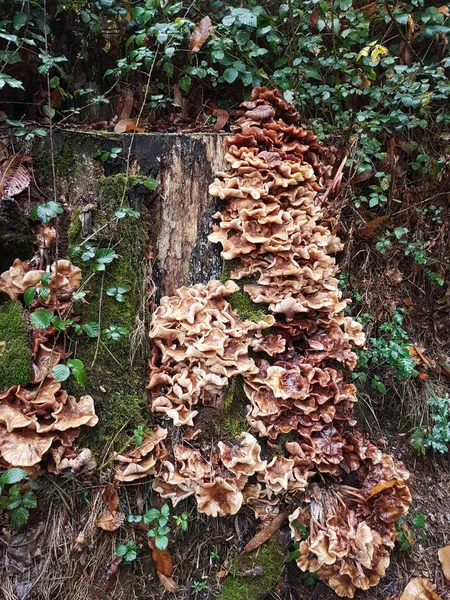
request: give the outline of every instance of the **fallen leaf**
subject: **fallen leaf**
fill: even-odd
[[[112,512],[117,509],[119,503],[119,499],[117,491],[117,486],[114,482],[114,484],[107,483],[105,486],[102,493],[103,499],[109,511]]]
[[[281,512],[268,523],[268,525],[258,532],[246,545],[243,550],[241,554],[246,554],[255,550],[263,544],[272,537],[274,533],[278,530],[287,518],[287,512]]]
[[[30,175],[28,169],[23,164],[24,157],[20,155],[15,155],[7,158],[2,164],[0,168],[0,196],[9,198],[17,195],[26,189],[30,183]]]
[[[450,15],[450,8],[446,5],[444,5],[438,8],[437,7],[437,12],[442,14],[447,17],[449,17]]]
[[[370,221],[362,228],[358,229],[358,233],[362,236],[367,238],[371,238],[375,236],[375,231],[379,225],[380,225],[386,220],[387,216],[385,215],[376,218]]]
[[[110,580],[116,575],[120,564],[122,563],[123,557],[116,556],[110,564],[109,563],[108,569],[106,575],[107,582],[106,585],[106,589],[109,589],[111,582]]]
[[[440,548],[438,555],[442,566],[442,569],[446,578],[450,581],[450,546],[448,546]]]
[[[228,111],[221,109],[215,109],[212,114],[215,118],[216,116],[215,130],[218,131],[224,128],[224,127],[227,123],[229,119],[229,115]]]
[[[189,44],[189,50],[194,53],[198,52],[211,34],[212,30],[212,23],[210,17],[206,16],[199,22],[193,31],[190,37]]]
[[[435,591],[435,586],[425,578],[419,578],[415,577],[417,578],[412,578],[404,590],[399,600],[443,600]]]
[[[421,349],[416,345],[412,346],[406,346],[411,358],[413,358],[415,364],[420,365],[427,367],[431,366],[431,361],[427,358]]]
[[[170,577],[168,577],[158,571],[157,570],[157,574],[161,583],[165,589],[165,590],[173,593],[178,592],[179,588],[175,581]]]
[[[394,267],[386,270],[385,274],[388,281],[391,285],[397,285],[401,283],[403,279],[403,275],[401,271],[396,267]]]
[[[144,127],[137,126],[137,119],[131,119],[121,119],[115,126],[114,131],[117,133],[123,133],[131,131],[142,132],[146,132]]]
[[[161,573],[167,577],[171,576],[173,572],[173,563],[171,555],[169,551],[167,550],[162,551],[157,548],[155,543],[154,538],[149,538],[148,543],[149,546],[152,551],[152,558],[154,561],[158,572]]]
[[[97,522],[97,526],[102,529],[111,532],[116,530],[124,523],[125,517],[123,514],[117,511],[103,513],[98,519]]]

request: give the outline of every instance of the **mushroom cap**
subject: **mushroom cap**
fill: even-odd
[[[79,402],[72,396],[68,396],[66,403],[62,404],[56,411],[51,414],[54,419],[53,430],[60,431],[77,428],[83,425],[91,427],[95,426],[98,422],[98,418],[95,411],[93,398],[89,395],[81,396]]]
[[[222,477],[217,477],[214,481],[207,483],[198,486],[195,494],[197,501],[199,511],[213,517],[229,515],[233,515],[241,508],[243,501],[242,492],[237,490],[234,486],[226,481]]]
[[[51,433],[40,434],[36,432],[28,430],[18,431],[15,430],[10,432],[0,431],[0,455],[10,466],[26,467],[30,467],[39,463],[45,453],[49,450],[56,435]]]
[[[243,475],[250,476],[257,472],[263,471],[267,465],[267,461],[263,461],[260,456],[261,448],[254,436],[245,432],[236,437],[236,443],[226,445],[219,440],[218,447],[221,461],[227,469],[236,475]]]

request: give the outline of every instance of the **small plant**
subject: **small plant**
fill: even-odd
[[[127,216],[134,218],[138,218],[141,216],[140,215],[139,211],[134,210],[130,207],[128,206],[124,206],[126,207],[121,207],[119,210],[115,211],[115,215],[117,219],[121,219]]]
[[[413,530],[406,524],[406,516],[401,517],[395,524],[397,534],[397,538],[400,544],[400,549],[403,551],[409,550],[415,543],[418,538],[422,542],[426,541],[426,536],[424,531],[425,525],[425,520],[424,515],[420,513],[416,513],[412,520]]]
[[[0,476],[0,509],[10,511],[11,524],[20,527],[26,524],[29,518],[29,509],[37,507],[36,497],[33,491],[39,486],[31,479],[29,479],[25,470],[18,468],[13,468],[3,472]],[[21,482],[26,479],[31,490],[23,491]],[[7,490],[5,489],[7,485],[12,486]]]
[[[137,556],[137,547],[135,543],[129,540],[126,544],[118,544],[116,547],[115,553],[117,557],[121,557],[124,564],[128,564],[135,560]]]
[[[119,326],[115,324],[111,324],[106,328],[102,330],[102,331],[108,339],[115,341],[120,341],[121,337],[128,334],[128,329]]]
[[[152,508],[143,515],[129,515],[126,520],[131,523],[143,523],[150,526],[147,536],[155,539],[155,544],[158,549],[162,551],[166,550],[168,545],[168,535],[170,532],[170,528],[168,525],[170,514],[170,510],[168,505],[164,504],[160,510]]]
[[[192,589],[196,592],[200,592],[204,591],[208,589],[208,587],[207,583],[204,582],[194,581],[192,585]]]
[[[123,151],[120,147],[115,147],[108,151],[98,151],[94,153],[93,158],[98,158],[102,163],[106,162],[109,158],[114,159]]]
[[[134,441],[135,446],[139,446],[143,443],[144,435],[144,430],[142,426],[140,425],[133,431]]]
[[[125,301],[124,294],[125,294],[130,291],[130,287],[128,286],[112,286],[107,288],[107,295],[111,297],[114,297],[116,301],[122,303]]]
[[[72,374],[75,378],[78,383],[83,387],[85,386],[87,380],[87,376],[84,365],[82,361],[78,359],[68,359],[66,364],[58,364],[53,367],[52,371],[52,375],[55,380],[59,382],[65,381]]]
[[[447,394],[442,397],[433,396],[428,399],[428,403],[431,408],[436,410],[431,415],[431,419],[433,422],[431,429],[425,439],[424,444],[426,448],[430,447],[435,451],[441,453],[447,452],[449,448],[448,445],[450,442],[450,396]]]
[[[84,245],[84,249],[80,246],[73,246],[69,247],[68,254],[70,258],[81,254],[81,260],[86,263],[92,265],[93,272],[102,271],[106,269],[105,265],[111,263],[117,256],[114,250],[107,248],[98,248],[93,243],[89,242]]]
[[[180,515],[174,515],[173,518],[177,526],[179,526],[182,532],[186,532],[188,528],[188,513],[184,512]]]
[[[50,202],[43,203],[33,208],[30,214],[31,218],[35,220],[40,220],[42,223],[47,224],[55,217],[59,214],[63,214],[63,209],[60,203],[52,201],[48,201]]]
[[[214,560],[219,560],[219,554],[215,551],[211,551],[210,554],[210,558]]]

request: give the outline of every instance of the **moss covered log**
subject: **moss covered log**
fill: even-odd
[[[17,384],[25,384],[31,382],[31,354],[26,324],[24,318],[22,304],[16,300],[9,300],[0,305],[0,390],[10,387]]]
[[[120,450],[126,443],[135,427],[146,424],[149,418],[145,389],[147,348],[146,257],[149,224],[147,211],[138,199],[129,197],[126,175],[120,174],[100,180],[100,193],[96,204],[91,211],[91,221],[94,232],[103,227],[100,233],[92,238],[96,247],[113,249],[117,256],[102,272],[92,273],[91,268],[78,259],[78,263],[82,268],[87,291],[86,304],[81,305],[79,312],[81,323],[92,322],[99,323],[100,332],[112,325],[123,327],[129,332],[117,341],[109,340],[102,334],[97,340],[82,336],[76,344],[74,355],[84,362],[89,377],[84,391],[76,383],[72,383],[76,394],[87,393],[93,396],[99,421],[95,429],[83,432],[81,441],[92,449],[98,457],[110,446]],[[70,245],[78,245],[84,243],[81,235],[80,212],[75,210],[69,232]],[[128,199],[140,214],[139,218],[127,217],[120,219],[115,218],[115,211],[124,205],[128,205]],[[107,294],[108,287],[129,286],[122,303]]]

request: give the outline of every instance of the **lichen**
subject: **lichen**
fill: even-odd
[[[232,569],[233,575],[227,577],[223,584],[217,600],[259,600],[269,593],[277,584],[282,574],[285,561],[285,556],[279,545],[271,540],[257,551],[247,556],[239,557],[233,562]],[[237,575],[238,571],[250,573],[245,576],[241,576]],[[253,571],[255,575],[250,574]]]
[[[0,390],[18,384],[25,384],[31,381],[31,355],[26,325],[24,319],[22,306],[20,302],[15,300],[9,300],[0,306]]]
[[[100,194],[92,216],[94,229],[109,223],[93,241],[97,247],[112,247],[118,256],[114,261],[106,265],[105,272],[97,272],[88,283],[88,304],[81,304],[79,311],[81,322],[98,322],[102,330],[113,324],[126,328],[131,333],[116,341],[110,341],[103,334],[98,345],[96,339],[80,337],[75,354],[85,365],[88,375],[88,382],[83,392],[93,395],[99,422],[95,429],[82,431],[80,443],[91,448],[98,457],[109,446],[121,451],[137,425],[146,425],[150,418],[145,387],[146,367],[144,356],[148,353],[146,349],[136,353],[132,365],[130,360],[136,340],[131,334],[145,319],[146,304],[143,297],[145,282],[145,259],[148,235],[148,221],[142,207],[138,207],[141,213],[140,219],[136,219],[128,216],[118,221],[113,214],[119,208],[126,193],[126,176],[122,174],[103,178],[100,183]],[[131,288],[124,296],[123,304],[106,294],[107,287],[125,285]],[[72,244],[80,243],[79,215],[74,211],[69,239]],[[79,260],[84,277],[88,277],[92,270]],[[78,395],[81,391],[76,383],[71,383]],[[144,332],[141,339],[145,345],[146,336]]]

